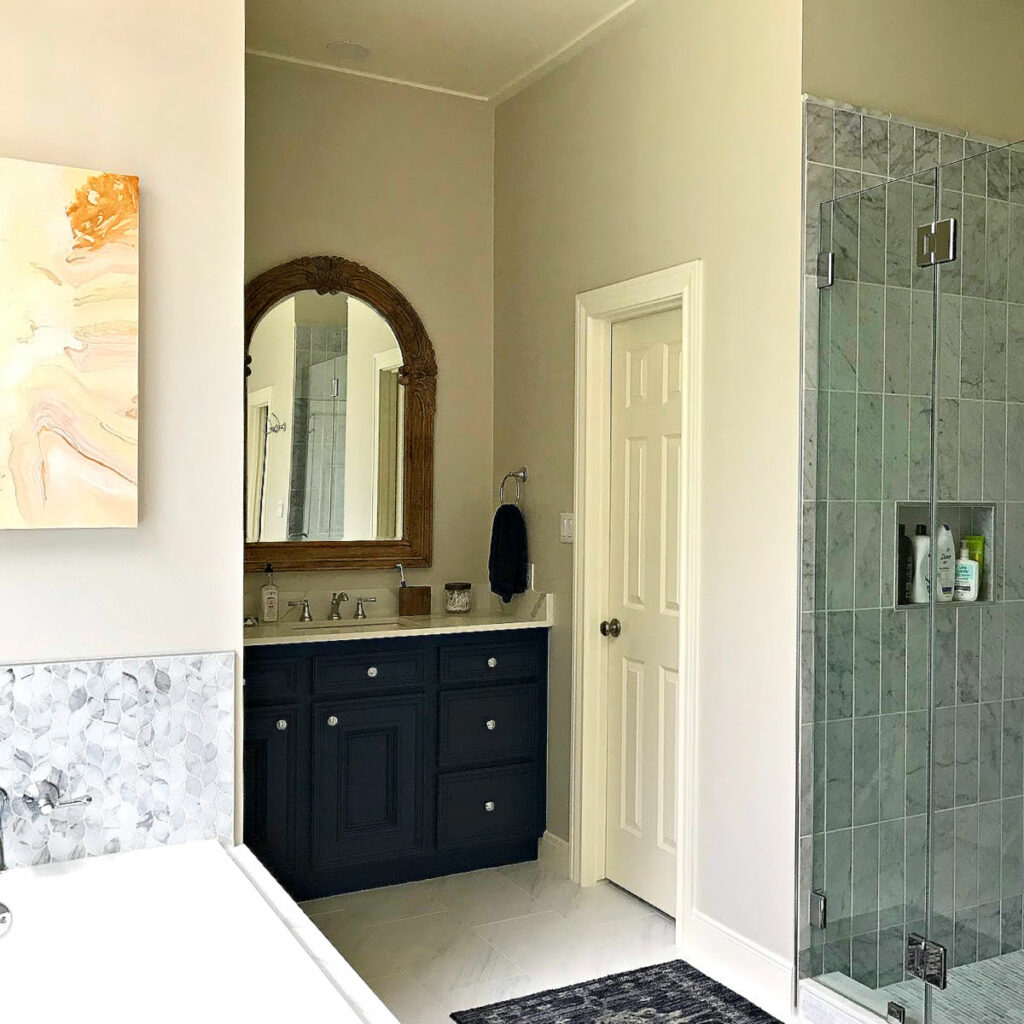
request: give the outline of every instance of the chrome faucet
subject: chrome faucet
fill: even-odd
[[[359,596],[357,599],[357,606],[354,618],[357,619],[366,619],[366,614],[364,606],[364,602],[376,603],[377,597],[365,597]]]
[[[336,621],[341,619],[340,608],[340,603],[349,601],[349,596],[346,591],[332,593],[330,607],[329,620]]]
[[[298,601],[288,601],[289,607],[301,607],[300,621],[305,622],[310,622],[313,618],[310,610],[308,597]]]
[[[0,873],[6,869],[3,839],[3,831],[4,817],[10,806],[10,799],[8,794],[5,789],[0,788]]]

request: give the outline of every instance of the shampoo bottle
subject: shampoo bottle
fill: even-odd
[[[898,550],[897,585],[897,602],[901,604],[908,604],[912,602],[912,587],[914,571],[914,562],[913,545],[911,539],[906,533],[905,524],[899,523]]]
[[[911,586],[911,602],[919,604],[928,603],[930,587],[929,570],[930,539],[927,534],[925,525],[921,524],[916,527],[915,536],[911,539],[913,555],[913,572]]]
[[[279,589],[273,581],[273,570],[271,565],[267,563],[265,570],[267,581],[260,591],[261,599],[261,612],[260,617],[262,622],[271,623],[278,621],[278,607]]]
[[[960,601],[974,601],[978,599],[980,574],[978,562],[970,557],[967,545],[965,543],[961,545],[960,556],[956,563],[955,572],[955,600]]]
[[[936,545],[936,599],[941,602],[949,602],[953,600],[954,594],[956,559],[956,550],[951,530],[948,525],[944,524],[939,529]]]

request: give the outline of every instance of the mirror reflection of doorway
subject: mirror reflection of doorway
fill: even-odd
[[[393,362],[389,352],[375,359],[377,374],[377,386],[375,395],[374,428],[374,452],[373,493],[371,497],[371,507],[376,513],[376,534],[378,538],[393,538],[401,535],[403,470],[402,443],[404,432],[402,392],[399,378],[401,365],[379,365],[385,360]]]
[[[249,520],[247,524],[247,537],[256,540],[262,539],[268,451],[268,435],[271,389],[264,388],[249,395],[247,434],[249,440],[247,478],[249,491],[247,505]]]

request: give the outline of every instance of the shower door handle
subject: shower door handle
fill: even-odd
[[[602,636],[611,637],[616,637],[620,636],[622,628],[620,620],[613,618],[610,620],[601,621],[600,630]]]

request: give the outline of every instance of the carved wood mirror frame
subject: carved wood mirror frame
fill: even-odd
[[[277,570],[359,569],[390,568],[399,563],[411,568],[431,566],[434,460],[434,431],[437,367],[433,348],[419,315],[405,297],[385,279],[364,266],[338,256],[320,255],[298,258],[272,268],[252,279],[245,287],[245,377],[251,374],[250,342],[258,322],[275,304],[300,291],[315,290],[319,295],[344,292],[370,305],[388,322],[404,357],[398,381],[405,386],[404,487],[403,530],[400,540],[246,542],[245,547],[245,570],[262,570],[268,562]]]

